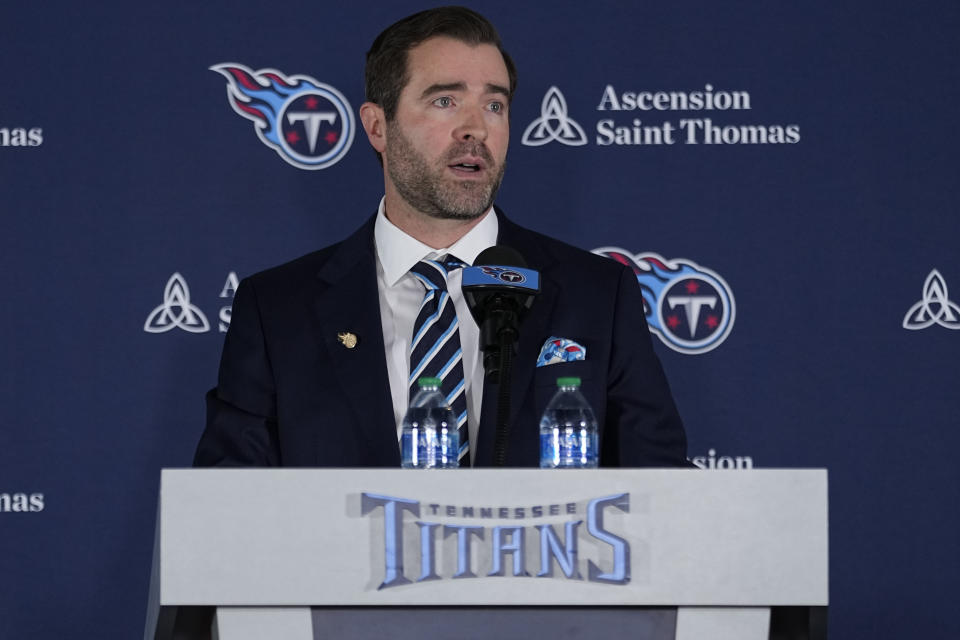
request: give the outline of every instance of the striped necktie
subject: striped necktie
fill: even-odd
[[[470,465],[466,399],[459,326],[455,308],[447,288],[447,275],[450,270],[461,268],[464,264],[449,254],[443,261],[423,260],[412,267],[410,271],[425,287],[425,294],[414,327],[411,345],[409,388],[411,401],[418,391],[417,380],[423,377],[436,377],[442,380],[440,390],[444,394],[456,417],[460,444],[458,459],[461,467]]]

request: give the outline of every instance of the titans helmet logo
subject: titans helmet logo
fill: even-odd
[[[243,65],[235,63],[224,63],[209,67],[226,78],[228,100],[235,112],[253,122],[257,135],[264,144],[273,149],[287,162],[299,168],[309,170],[324,169],[338,162],[349,151],[355,132],[355,124],[352,109],[344,96],[337,89],[304,75],[287,76],[274,69],[252,70]]]
[[[658,336],[665,345],[678,352],[689,354],[701,354],[715,349],[729,336],[735,317],[735,301],[730,287],[718,273],[682,258],[668,260],[655,253],[643,253],[635,255],[618,247],[603,247],[592,252],[613,259],[632,268],[641,287],[646,318],[649,329]]]

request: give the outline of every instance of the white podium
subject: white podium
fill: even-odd
[[[310,640],[332,637],[495,637],[499,640],[562,633],[567,637],[628,637],[724,640],[775,637],[778,616],[804,621],[818,619],[790,637],[820,637],[828,599],[827,475],[825,470],[601,470],[469,469],[449,471],[331,469],[163,470],[145,640],[173,639],[178,608],[217,607],[209,634],[221,640],[275,639]]]

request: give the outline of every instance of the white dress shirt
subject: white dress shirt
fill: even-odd
[[[498,232],[498,219],[492,207],[477,225],[450,247],[436,250],[410,236],[390,222],[385,215],[382,198],[375,224],[375,240],[379,301],[389,381],[398,437],[409,402],[409,362],[412,333],[424,294],[424,287],[409,271],[414,265],[424,259],[442,259],[450,253],[467,264],[472,264],[480,252],[496,244]],[[468,308],[461,289],[462,270],[456,269],[448,275],[448,289],[458,317],[465,385],[471,460],[475,458],[477,435],[479,426],[484,374],[479,347],[479,329]]]

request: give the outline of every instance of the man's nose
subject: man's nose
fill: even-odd
[[[483,111],[481,107],[471,107],[462,111],[462,119],[454,131],[453,134],[456,139],[462,141],[468,141],[473,139],[483,142],[486,140],[488,133]]]

